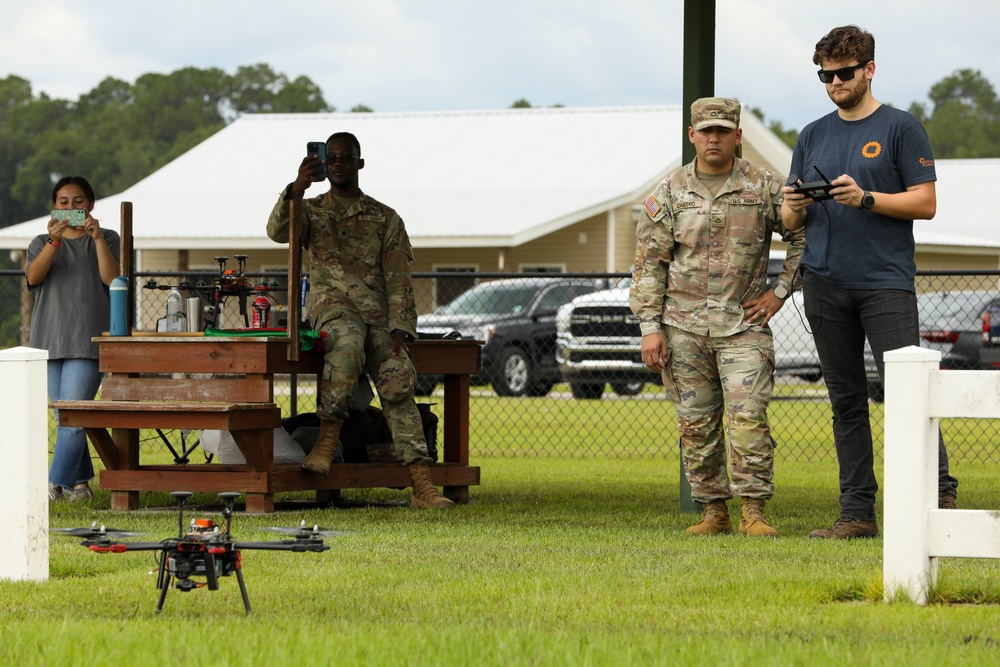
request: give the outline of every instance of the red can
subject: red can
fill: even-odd
[[[251,328],[267,328],[269,324],[270,303],[269,299],[263,296],[257,296],[252,303],[251,324]]]

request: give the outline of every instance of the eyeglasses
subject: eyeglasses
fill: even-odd
[[[862,63],[834,70],[826,70],[822,69],[817,72],[819,79],[825,84],[833,83],[834,77],[838,77],[842,82],[851,81],[855,76],[856,70],[865,67],[870,61],[866,61]]]
[[[360,158],[359,156],[344,154],[330,154],[327,158],[328,163],[332,164],[336,163],[347,164],[351,164]]]

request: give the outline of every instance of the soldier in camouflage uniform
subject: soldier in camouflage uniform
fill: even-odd
[[[324,475],[329,473],[343,422],[347,418],[349,402],[362,373],[371,374],[392,434],[396,453],[408,470],[413,484],[412,507],[449,507],[455,503],[441,495],[431,482],[430,464],[419,414],[413,398],[416,375],[406,346],[416,334],[416,316],[410,269],[412,250],[403,222],[394,210],[361,192],[357,172],[364,167],[359,141],[350,133],[334,133],[326,142],[328,158],[325,166],[316,156],[306,156],[300,164],[295,181],[289,184],[272,211],[267,226],[268,237],[280,244],[289,240],[289,201],[302,198],[311,183],[328,179],[330,191],[300,203],[301,243],[309,252],[311,284],[307,306],[313,326],[325,332],[323,381],[317,413],[321,420],[319,440],[302,465],[307,470]]]
[[[703,505],[703,518],[685,532],[702,535],[732,532],[726,501],[735,494],[742,499],[740,530],[744,535],[777,537],[777,531],[766,522],[764,504],[773,494],[773,442],[766,413],[773,387],[774,349],[768,322],[798,285],[797,267],[804,247],[804,234],[787,230],[780,221],[782,177],[734,156],[742,136],[739,124],[741,106],[736,99],[701,98],[692,105],[688,135],[696,150],[696,159],[668,176],[645,200],[637,232],[637,248],[629,302],[641,325],[643,362],[661,374],[666,392],[675,405],[685,468],[694,500]],[[782,273],[773,290],[768,288],[766,274],[772,232],[777,232],[789,245]],[[726,471],[726,435],[728,434],[731,483]]]

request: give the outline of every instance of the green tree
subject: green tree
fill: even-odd
[[[766,124],[769,129],[790,147],[794,147],[796,141],[800,132],[796,129],[785,129],[783,125],[780,121],[767,121],[762,110],[749,106],[745,109],[755,115],[761,122]]]
[[[335,110],[324,101],[321,90],[304,75],[293,80],[263,64],[239,67],[233,76],[218,68],[200,69],[188,66],[168,74],[152,73],[141,76],[132,84],[109,76],[74,102],[33,95],[29,81],[12,75],[0,81],[0,227],[43,214],[49,207],[52,186],[57,179],[70,173],[86,175],[101,197],[120,192],[209,137],[241,114],[264,112],[322,112]]]
[[[1000,104],[993,86],[978,70],[961,69],[932,86],[928,96],[931,102],[930,110],[924,104],[914,103],[909,110],[924,125],[932,144],[936,158],[979,158],[1000,156]]]

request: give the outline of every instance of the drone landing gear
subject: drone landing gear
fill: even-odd
[[[165,550],[161,556],[158,580],[157,585],[160,591],[155,613],[161,613],[167,593],[172,586],[183,592],[188,592],[199,587],[206,587],[210,590],[219,590],[217,570],[219,566],[213,554],[201,554],[204,565],[205,584],[198,584],[188,576],[172,572],[168,554]],[[224,559],[232,557],[236,562],[235,567],[231,570],[222,565],[223,577],[235,572],[238,583],[246,615],[252,615],[252,610],[245,582],[240,565],[241,556],[239,551],[234,551],[229,554],[224,555]]]

